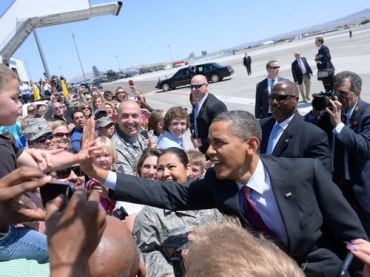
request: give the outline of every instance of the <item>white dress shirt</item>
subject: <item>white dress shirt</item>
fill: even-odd
[[[256,207],[259,213],[269,229],[286,245],[288,241],[287,234],[280,212],[275,199],[274,193],[271,187],[271,181],[268,173],[266,169],[265,169],[261,160],[259,160],[257,167],[255,171],[249,180],[246,184],[237,183],[239,190],[239,206],[242,213],[244,214],[244,196],[241,190],[242,190],[243,186],[245,185],[251,188],[251,199],[256,203]]]

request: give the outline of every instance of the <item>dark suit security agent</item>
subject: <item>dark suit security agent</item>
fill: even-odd
[[[280,68],[280,66],[277,60],[270,60],[266,65],[266,69],[268,74],[267,78],[256,84],[256,88],[255,103],[255,118],[261,119],[266,117],[271,116],[271,111],[269,105],[269,96],[271,92],[273,87],[277,82],[285,79],[278,76]]]
[[[276,157],[303,158],[317,158],[321,160],[325,168],[330,172],[332,171],[332,165],[328,138],[325,132],[316,126],[310,123],[305,121],[303,117],[299,114],[297,107],[298,106],[299,94],[297,85],[290,81],[287,80],[276,83],[269,97],[272,117],[259,120],[262,128],[262,139],[260,149],[260,154],[270,154]]]
[[[346,243],[355,238],[367,238],[359,219],[336,185],[332,182],[330,173],[323,167],[320,159],[280,158],[258,154],[262,133],[260,125],[253,115],[245,111],[229,111],[217,115],[210,127],[208,136],[210,143],[207,153],[215,167],[208,169],[205,178],[181,186],[174,182],[158,182],[124,174],[118,174],[95,167],[90,159],[81,164],[84,172],[110,189],[110,197],[118,200],[144,204],[172,210],[192,210],[217,208],[221,213],[238,217],[247,229],[252,232],[262,231],[255,227],[265,225],[263,231],[267,230],[279,241],[283,244],[288,254],[297,261],[307,276],[337,276],[346,253]],[[350,269],[352,276],[361,276],[363,265],[354,259]],[[94,123],[92,118],[89,122],[84,138],[93,141]]]
[[[196,75],[192,78],[190,87],[191,91],[192,99],[196,100],[196,103],[192,111],[193,128],[191,138],[193,145],[197,148],[205,155],[209,145],[208,138],[208,131],[212,121],[218,114],[224,111],[227,111],[226,105],[212,94],[208,90],[208,83],[206,77],[202,75]]]
[[[302,101],[306,102],[311,99],[310,98],[310,91],[311,81],[310,79],[312,75],[312,70],[305,57],[301,57],[301,53],[300,52],[296,52],[294,53],[295,59],[291,66],[292,73],[294,81],[298,86],[302,96]]]

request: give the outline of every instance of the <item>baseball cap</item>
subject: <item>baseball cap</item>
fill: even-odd
[[[95,110],[93,114],[95,118],[95,120],[96,120],[102,117],[106,117],[107,115],[107,114],[106,110],[102,109],[99,109]]]
[[[35,119],[30,119],[27,126],[22,132],[27,141],[33,141],[45,135],[45,134],[52,133],[52,131],[46,119],[42,118],[33,118]]]
[[[101,128],[106,127],[110,124],[114,123],[109,117],[105,116],[106,117],[102,117],[96,120],[95,124],[96,128]]]

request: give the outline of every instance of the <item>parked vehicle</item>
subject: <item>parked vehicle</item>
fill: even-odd
[[[204,63],[206,64],[201,64],[193,66],[186,67],[179,70],[170,78],[162,80],[159,80],[155,88],[160,89],[167,91],[171,89],[174,89],[181,86],[189,85],[193,76],[199,74],[204,75],[208,81],[217,82],[221,81],[222,79],[231,75],[234,73],[234,69],[230,66],[224,66],[217,63]]]

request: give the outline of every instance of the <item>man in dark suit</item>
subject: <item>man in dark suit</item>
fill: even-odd
[[[287,80],[283,78],[278,77],[280,66],[277,60],[270,60],[266,65],[266,69],[268,73],[268,77],[258,83],[256,87],[255,104],[255,118],[261,119],[266,117],[271,116],[271,112],[269,108],[269,95],[274,84],[282,80]]]
[[[331,69],[335,70],[335,69],[331,61],[331,57],[329,48],[325,45],[324,44],[323,45],[324,41],[323,37],[316,37],[315,41],[315,45],[318,47],[318,52],[315,57],[315,61],[317,65],[317,69],[320,70]]]
[[[251,66],[252,60],[251,58],[247,53],[246,51],[245,56],[243,59],[243,65],[246,67],[248,76],[251,75]]]
[[[196,103],[192,111],[192,118],[193,128],[191,138],[193,145],[197,148],[205,155],[209,145],[208,140],[208,130],[211,123],[214,118],[220,113],[228,110],[225,104],[208,91],[208,83],[206,77],[202,75],[196,75],[192,78],[190,87],[192,96]]]
[[[370,105],[360,99],[362,84],[362,80],[360,76],[355,73],[348,71],[344,71],[335,75],[337,98],[330,102],[331,107],[319,112],[314,109],[306,116],[306,120],[313,122],[327,133],[333,154],[333,169],[334,167],[333,178],[334,182],[339,186],[346,198],[357,213],[369,237],[370,235],[370,140]]]
[[[312,76],[312,71],[305,57],[301,57],[301,56],[300,52],[295,52],[294,57],[295,55],[295,59],[291,66],[292,73],[294,81],[299,87],[302,96],[302,100],[305,102],[310,99],[310,89],[311,83],[310,76]]]
[[[209,132],[210,145],[207,154],[215,166],[208,170],[204,178],[181,186],[174,182],[158,182],[123,174],[118,174],[96,167],[90,159],[80,165],[87,174],[112,190],[109,192],[111,198],[175,210],[191,210],[216,208],[225,214],[238,217],[249,231],[254,232],[263,231],[281,242],[286,251],[304,269],[306,276],[336,276],[346,253],[346,243],[355,238],[367,238],[358,217],[338,188],[331,180],[331,176],[319,159],[279,158],[268,155],[259,156],[259,149],[262,133],[260,125],[253,115],[245,111],[230,111],[219,114],[212,122]],[[352,276],[361,276],[363,265],[353,261],[351,265]],[[89,126],[84,138],[90,141],[94,140],[94,121],[89,119]]]
[[[295,83],[287,80],[276,83],[270,95],[270,105],[272,113],[272,117],[266,118],[259,121],[262,128],[262,139],[260,149],[260,154],[270,154],[276,157],[303,158],[317,158],[321,160],[325,168],[330,172],[332,171],[332,164],[328,139],[326,133],[316,126],[305,121],[299,113],[297,109],[299,97],[298,87]],[[272,131],[277,128],[276,132]]]

